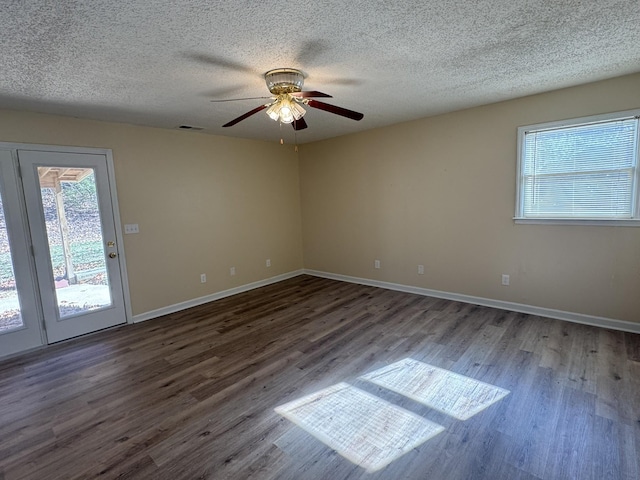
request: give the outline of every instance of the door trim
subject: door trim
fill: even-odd
[[[17,155],[17,150],[23,150],[44,152],[67,153],[94,154],[103,155],[106,157],[108,180],[110,191],[111,203],[115,225],[115,232],[117,244],[123,246],[118,252],[118,259],[121,275],[126,324],[133,324],[133,317],[130,296],[128,277],[126,266],[126,257],[124,245],[124,239],[117,196],[116,181],[112,150],[103,148],[66,146],[7,142],[0,142],[0,148],[7,150],[11,150],[13,156]],[[27,221],[25,211],[23,221]],[[42,332],[46,341],[46,332]]]

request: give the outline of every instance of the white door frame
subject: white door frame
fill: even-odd
[[[94,154],[103,155],[106,157],[108,180],[111,196],[111,203],[115,225],[116,244],[122,247],[118,249],[118,259],[121,275],[125,310],[126,324],[133,324],[133,317],[131,305],[129,285],[126,264],[126,259],[124,245],[124,239],[117,195],[112,149],[85,147],[81,147],[4,142],[0,142],[0,149],[11,151],[15,162],[17,158],[17,150],[27,150],[47,152],[66,153]],[[22,198],[21,212],[25,226],[27,221],[26,214],[26,207]],[[34,257],[30,257],[31,269],[35,271]],[[46,332],[42,332],[43,339],[43,343],[47,343]],[[37,282],[34,275],[34,288],[37,288]],[[42,330],[42,320],[41,318],[39,324]]]

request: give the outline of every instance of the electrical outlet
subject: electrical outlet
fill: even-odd
[[[200,279],[201,283],[206,283],[207,279],[206,278],[206,273],[205,275],[204,273],[200,275]]]
[[[230,267],[230,275],[233,276],[236,274],[236,270],[235,267]]]
[[[507,286],[510,285],[510,276],[507,274],[502,274],[502,284],[503,286]]]
[[[380,269],[381,267],[381,265],[380,260],[375,260],[374,263],[374,268],[376,269]]]
[[[266,267],[271,267],[271,261],[270,259],[266,259]]]
[[[417,268],[417,273],[420,275],[424,275],[424,265],[418,265]]]

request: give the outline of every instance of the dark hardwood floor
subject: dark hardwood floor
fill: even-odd
[[[640,479],[640,336],[555,320],[307,276],[303,276],[144,323],[110,330],[0,362],[0,479],[86,479],[93,478],[186,479],[495,479]],[[444,431],[392,462],[373,474],[343,458],[316,438],[274,412],[275,407],[340,382],[346,382],[445,427]],[[511,394],[464,422],[357,378],[359,376],[408,357],[507,389]]]

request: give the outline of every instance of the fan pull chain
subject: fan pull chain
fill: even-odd
[[[279,122],[280,136],[281,136],[280,140],[280,144],[283,145],[284,145],[284,142],[282,134],[282,122]]]

